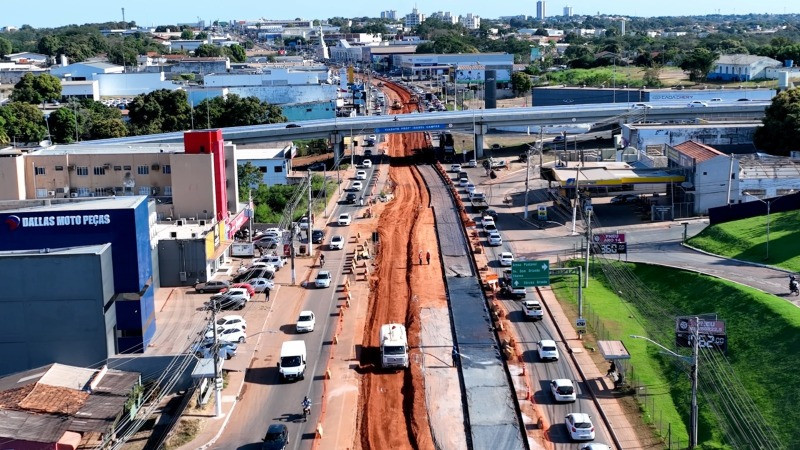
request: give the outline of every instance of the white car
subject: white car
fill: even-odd
[[[646,103],[636,103],[632,105],[632,109],[650,109],[653,107],[652,106]]]
[[[570,438],[574,440],[593,440],[595,437],[595,432],[594,427],[588,414],[584,413],[570,413],[565,418],[565,424],[570,435]]]
[[[329,243],[329,249],[334,250],[342,250],[344,247],[344,240],[343,236],[339,235],[333,235]]]
[[[499,232],[495,230],[495,231],[490,232],[488,236],[488,241],[489,245],[495,246],[499,246],[502,245],[502,238]]]
[[[219,341],[224,342],[237,342],[242,343],[246,341],[246,335],[245,331],[241,328],[237,327],[233,327],[229,328],[218,327],[217,332],[217,337]],[[214,337],[214,330],[209,330],[204,337],[209,339]]]
[[[362,162],[362,166],[366,168],[368,168],[372,166],[372,163],[370,159],[364,159]]]
[[[495,226],[495,222],[493,217],[489,216],[483,216],[481,219],[481,224],[484,228],[485,227],[490,224]]]
[[[559,359],[559,355],[557,347],[555,341],[551,340],[542,340],[538,342],[538,348],[537,348],[539,359],[543,361],[551,360],[555,361]]]
[[[466,188],[467,193],[471,196],[472,193],[475,192],[475,185],[471,183],[468,183],[465,188]]]
[[[450,167],[450,171],[456,173],[460,172],[461,170],[461,165],[459,164],[452,164]]]
[[[611,447],[605,444],[599,443],[589,443],[580,447],[579,450],[611,450]]]
[[[246,321],[242,316],[238,315],[227,315],[220,318],[216,322],[218,326],[226,327],[237,326],[240,324],[242,329],[246,329]]]
[[[687,107],[707,107],[708,105],[708,103],[702,101],[696,100],[695,101],[691,101],[691,102],[687,104]]]
[[[192,352],[199,358],[211,358],[213,355],[213,351],[214,345],[213,340],[204,340],[192,346]],[[220,343],[218,347],[218,355],[222,358],[227,360],[235,356],[238,345],[237,343],[229,342],[224,343]]]
[[[501,266],[503,266],[507,267],[511,266],[514,260],[514,255],[510,252],[502,252],[499,256],[499,262]]]
[[[543,311],[541,303],[537,300],[524,300],[523,303],[523,310],[525,317],[534,320],[543,320]]]
[[[338,217],[337,223],[341,226],[347,226],[351,224],[352,219],[349,213],[343,213]]]
[[[315,280],[314,283],[317,288],[326,288],[330,287],[332,277],[330,271],[324,270],[319,271]]]
[[[228,290],[222,295],[228,298],[234,300],[238,299],[242,299],[245,301],[250,301],[250,296],[246,288],[232,288]]]
[[[372,134],[368,135],[367,139],[375,141],[376,139],[377,141],[377,136],[375,134]]]
[[[574,386],[571,380],[567,379],[553,379],[550,383],[551,392],[555,401],[558,402],[572,402],[576,401],[576,394]]]
[[[365,170],[358,170],[355,176],[356,180],[366,180],[367,176],[367,174]]]
[[[363,187],[363,185],[361,181],[354,181],[351,185],[351,189],[356,191],[360,191]]]
[[[260,293],[265,291],[274,289],[274,281],[264,278],[254,278],[252,279],[248,279],[247,282],[249,284],[253,287],[254,291]]]
[[[468,167],[473,168],[477,167],[478,164],[476,159],[471,159],[467,164]]]
[[[277,269],[283,268],[286,263],[286,259],[283,257],[275,255],[269,255],[261,257],[256,261],[260,262],[264,262],[272,265]]]
[[[258,260],[248,266],[243,270],[240,268],[239,272],[245,272],[254,269],[265,269],[268,271],[273,272],[277,271],[277,267],[270,263],[263,261]]]
[[[296,330],[298,333],[303,332],[313,332],[315,327],[315,314],[311,311],[306,310],[300,312],[296,325]]]
[[[481,198],[479,199],[481,200],[485,200],[485,194],[476,190],[471,191],[473,192],[469,192],[469,196],[470,200],[471,200],[475,199],[476,196]]]
[[[298,225],[300,230],[307,230],[309,226],[309,221],[308,217],[303,217],[299,220]]]
[[[461,187],[465,187],[470,183],[468,179],[463,177],[459,179],[459,186]]]

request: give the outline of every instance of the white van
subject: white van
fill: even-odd
[[[291,380],[299,380],[304,379],[304,374],[306,367],[306,347],[303,340],[284,341],[281,348],[280,360],[277,364],[282,380],[286,381]]]
[[[409,366],[407,337],[405,325],[394,323],[392,324],[385,324],[381,326],[380,335],[381,364],[383,368],[396,367],[408,368]]]

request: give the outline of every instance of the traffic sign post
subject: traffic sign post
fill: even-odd
[[[537,260],[535,261],[516,261],[512,262],[511,275],[513,287],[525,287],[550,286],[550,270],[549,261],[545,260]]]

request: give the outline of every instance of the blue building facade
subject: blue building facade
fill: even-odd
[[[35,250],[64,248],[111,243],[113,269],[114,295],[106,308],[114,307],[116,311],[117,329],[117,351],[121,353],[140,353],[147,347],[156,330],[150,237],[149,214],[147,196],[96,199],[89,201],[78,201],[4,211],[0,215],[5,226],[0,226],[0,250]]]

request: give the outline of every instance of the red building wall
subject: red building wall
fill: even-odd
[[[224,142],[221,129],[213,130],[192,131],[184,133],[184,143],[185,153],[190,154],[211,154],[214,165],[215,184],[214,188],[216,204],[216,219],[220,221],[226,221],[228,218],[227,201],[227,181],[225,167]]]

